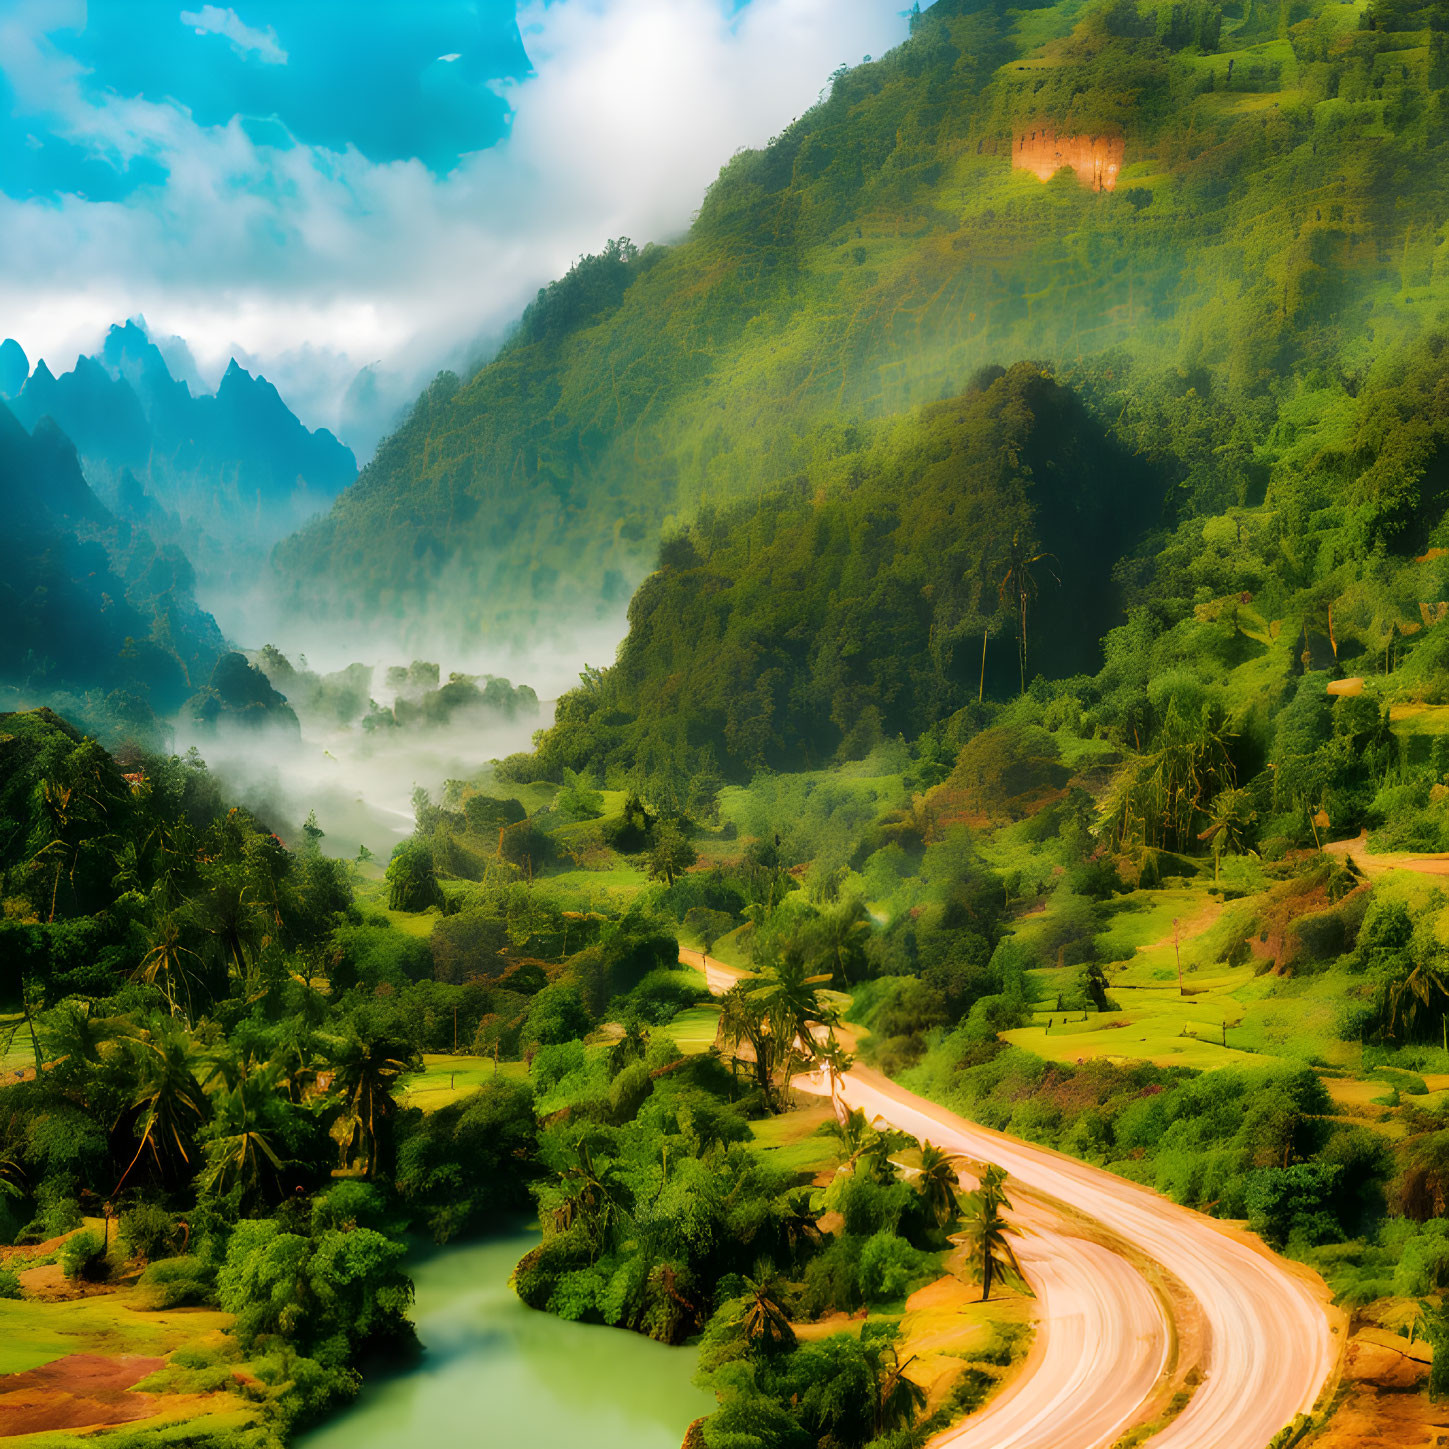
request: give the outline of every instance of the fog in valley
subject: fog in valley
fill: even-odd
[[[184,713],[170,722],[177,754],[195,748],[231,794],[292,844],[310,810],[324,833],[321,846],[328,855],[355,858],[361,846],[384,863],[395,844],[413,831],[415,790],[441,801],[449,780],[476,782],[494,760],[528,748],[534,732],[551,724],[557,696],[575,685],[585,664],[610,663],[626,625],[622,618],[613,624],[542,632],[534,648],[513,642],[480,640],[472,652],[428,648],[423,640],[381,642],[375,633],[310,632],[307,620],[270,620],[267,646],[244,649],[296,715],[259,724],[223,718],[209,725]],[[240,611],[227,619],[225,606],[219,609],[223,631],[235,641],[256,637]]]

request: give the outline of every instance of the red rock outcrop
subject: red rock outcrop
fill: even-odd
[[[1066,166],[1073,170],[1081,184],[1097,191],[1114,190],[1124,160],[1125,146],[1122,136],[1059,136],[1052,128],[1041,127],[1013,136],[1012,168],[1028,170],[1045,182]]]

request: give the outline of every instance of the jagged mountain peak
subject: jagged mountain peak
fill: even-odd
[[[0,345],[0,398],[12,398],[18,394],[29,375],[30,369],[28,357],[19,343],[13,339],[7,338]]]

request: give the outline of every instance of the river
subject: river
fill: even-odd
[[[572,1324],[524,1307],[507,1284],[512,1267],[537,1241],[537,1233],[523,1231],[420,1256],[411,1266],[417,1293],[414,1318],[425,1352],[414,1369],[371,1382],[349,1408],[297,1441],[300,1449],[558,1449],[583,1444],[590,1449],[678,1449],[689,1422],[714,1408],[713,1396],[693,1386],[695,1349],[667,1347],[634,1334],[600,1326]]]

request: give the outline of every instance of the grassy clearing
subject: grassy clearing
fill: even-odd
[[[823,1130],[834,1117],[830,1106],[812,1105],[750,1123],[756,1146],[764,1150],[774,1165],[799,1174],[813,1176],[832,1169],[841,1161],[839,1144],[835,1138],[824,1134]]]
[[[627,900],[638,894],[649,882],[645,872],[628,864],[616,856],[612,863],[601,869],[579,867],[554,873],[540,879],[546,880],[550,889],[571,890],[596,893],[602,890],[613,893]]]
[[[0,1374],[21,1372],[70,1354],[165,1356],[183,1345],[203,1340],[219,1348],[223,1332],[232,1322],[229,1315],[213,1310],[186,1307],[149,1313],[134,1306],[134,1292],[124,1288],[115,1292],[69,1301],[52,1302],[36,1299],[0,1300]]]
[[[463,1054],[429,1054],[424,1056],[424,1071],[407,1079],[401,1098],[403,1105],[417,1107],[427,1113],[458,1101],[495,1080],[495,1063],[489,1058]],[[504,1062],[496,1064],[497,1080],[524,1080],[528,1075],[524,1062]]]
[[[169,1362],[137,1387],[155,1396],[152,1415],[109,1427],[78,1431],[58,1429],[16,1436],[10,1441],[29,1449],[75,1449],[79,1443],[133,1442],[130,1436],[145,1431],[156,1444],[195,1445],[203,1436],[253,1426],[261,1413],[260,1406],[245,1399],[231,1368],[245,1369],[234,1341],[225,1333],[233,1320],[223,1312],[195,1307],[153,1311],[139,1308],[133,1288],[123,1287],[111,1292],[69,1301],[0,1300],[0,1374],[22,1373],[78,1354],[112,1357],[139,1356],[168,1360],[179,1350],[187,1350],[188,1361],[212,1365],[200,1371]],[[31,1391],[27,1400],[52,1403],[61,1423],[70,1400],[63,1377],[55,1389]],[[79,1380],[74,1393],[84,1396],[86,1388]]]
[[[704,1005],[680,1011],[666,1026],[659,1029],[674,1040],[682,1053],[689,1055],[703,1053],[713,1046],[717,1035],[719,1011],[715,1006]]]
[[[0,1014],[0,1077],[35,1067],[32,1038],[21,1013]]]

